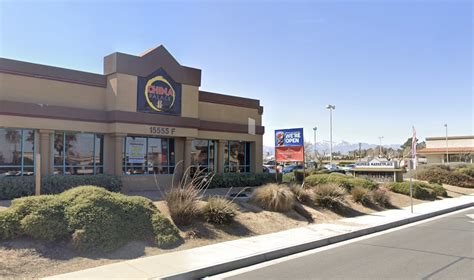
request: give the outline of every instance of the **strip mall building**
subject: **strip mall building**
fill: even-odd
[[[140,56],[118,53],[114,53],[104,58],[104,74],[96,74],[0,58],[0,176],[16,176],[31,175],[40,166],[41,174],[90,175],[106,173],[120,175],[126,189],[138,190],[155,188],[155,173],[160,187],[170,186],[173,171],[181,172],[186,169],[204,168],[216,172],[262,172],[262,137],[264,130],[262,123],[263,108],[258,100],[201,91],[201,70],[180,65],[162,45]],[[35,154],[41,155],[38,164]]]

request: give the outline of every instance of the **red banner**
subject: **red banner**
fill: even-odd
[[[278,162],[303,162],[304,160],[304,147],[302,146],[290,146],[288,147],[276,147],[275,152],[275,160]]]

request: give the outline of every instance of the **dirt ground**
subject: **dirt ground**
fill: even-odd
[[[256,206],[238,198],[235,202],[239,205],[240,211],[232,225],[222,226],[217,226],[200,221],[188,227],[180,229],[185,242],[176,248],[170,249],[159,249],[152,244],[140,241],[133,241],[113,253],[79,254],[68,246],[66,242],[49,244],[24,239],[4,242],[0,242],[0,279],[35,279],[46,276],[75,271],[98,266],[115,262],[149,256],[180,250],[251,236],[270,233],[302,226],[308,225],[308,220],[296,212],[280,213],[265,211]],[[368,208],[352,202],[349,195],[346,197],[347,209],[341,213],[335,213],[323,208],[303,206],[304,210],[311,214],[315,223],[341,223],[338,219],[362,215],[383,210],[382,208]],[[393,208],[405,207],[410,205],[410,200],[408,196],[389,192]],[[454,197],[474,192],[474,190],[445,185],[450,197]],[[162,213],[168,215],[166,203],[162,201],[154,201]],[[6,209],[9,205],[8,200],[0,203],[0,208]],[[414,205],[425,201],[414,199]]]

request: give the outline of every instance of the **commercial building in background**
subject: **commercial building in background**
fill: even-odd
[[[0,176],[18,175],[32,175],[38,166],[35,155],[40,154],[41,174],[81,175],[114,174],[122,176],[125,189],[143,190],[155,188],[155,173],[160,187],[170,186],[173,172],[199,168],[221,173],[226,172],[262,172],[262,137],[264,130],[262,123],[263,108],[258,100],[201,91],[201,70],[180,65],[162,45],[140,56],[118,53],[114,53],[104,58],[104,74],[96,74],[0,58]]]
[[[418,150],[417,153],[418,155],[425,156],[428,164],[432,164],[447,163],[449,155],[449,163],[473,163],[474,145],[474,136],[451,136],[446,139],[446,137],[430,137],[426,138],[426,148]]]
[[[386,159],[382,158],[374,158],[372,159],[368,159],[365,161],[356,162],[355,167],[349,170],[352,175],[356,177],[366,177],[380,183],[385,182],[399,182],[403,181],[403,175],[404,169],[399,167],[398,162],[394,161],[390,161]]]

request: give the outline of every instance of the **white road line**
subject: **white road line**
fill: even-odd
[[[330,245],[295,254],[277,259],[261,263],[247,267],[216,275],[202,278],[208,280],[212,280],[223,279],[259,269],[280,263],[299,258],[335,248],[356,242],[392,232],[419,225],[425,223],[470,210],[474,210],[474,207],[467,208],[448,213],[431,218],[416,222],[390,229],[375,233],[360,237]],[[468,217],[474,219],[474,214],[467,214]]]

